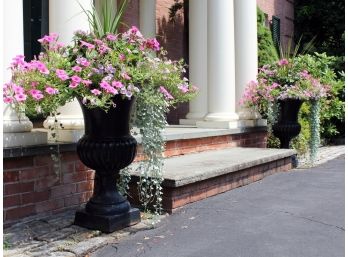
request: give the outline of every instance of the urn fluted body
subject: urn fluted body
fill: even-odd
[[[94,189],[93,195],[86,205],[85,209],[76,213],[75,220],[75,224],[93,229],[97,229],[106,232],[111,232],[136,223],[140,221],[140,215],[139,210],[130,207],[128,200],[118,192],[116,185],[120,170],[131,164],[136,155],[137,142],[134,137],[130,134],[129,123],[131,111],[135,99],[122,99],[121,96],[116,96],[113,100],[117,107],[112,107],[106,112],[99,108],[88,108],[79,100],[83,113],[85,124],[85,135],[77,142],[77,153],[81,161],[88,167],[95,170]]]
[[[289,148],[291,139],[295,137],[299,134],[301,130],[301,126],[298,122],[298,114],[301,106],[303,102],[302,100],[294,99],[286,99],[282,100],[278,100],[279,106],[279,114],[277,123],[272,126],[273,134],[280,140],[281,144],[281,148]]]

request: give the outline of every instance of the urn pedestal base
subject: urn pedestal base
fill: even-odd
[[[76,211],[74,224],[79,226],[84,227],[95,230],[99,230],[105,233],[111,233],[117,230],[123,229],[123,228],[134,225],[140,222],[140,213],[139,209],[132,208],[126,213],[115,215],[109,215],[111,216],[103,215],[104,216],[91,214],[83,210]]]

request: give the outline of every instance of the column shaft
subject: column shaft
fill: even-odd
[[[190,123],[195,124],[197,120],[202,120],[208,112],[207,71],[207,0],[190,0],[189,17],[189,71],[190,83],[191,83],[199,88],[199,93],[189,104],[189,112],[186,116],[187,120],[181,120],[181,124],[188,124]]]
[[[78,2],[83,6],[85,10],[92,10],[92,0],[81,0],[77,1],[65,0],[50,0],[49,5],[49,31],[54,32],[59,34],[59,41],[69,45],[72,41],[72,37],[75,30],[82,30],[89,31],[89,25],[87,17],[78,3]],[[58,109],[59,114],[58,121],[64,129],[59,132],[58,139],[60,141],[77,141],[82,134],[81,130],[84,126],[83,114],[77,100],[66,104]],[[44,123],[45,128],[54,125],[54,118],[49,116]],[[81,131],[79,133],[75,130]]]
[[[139,16],[140,30],[144,37],[149,38],[155,38],[156,36],[156,0],[139,0]]]
[[[257,74],[258,51],[257,42],[257,11],[256,0],[234,0],[235,37],[235,50],[236,48],[235,57],[236,63],[235,67],[236,73],[236,107],[240,119],[253,119],[258,118],[258,115],[249,109],[242,108],[239,104],[239,102],[242,97],[245,88],[248,82],[252,80],[256,80]]]
[[[204,119],[208,121],[229,121],[236,120],[238,117],[235,112],[235,64],[234,60],[235,56],[234,51],[234,34],[233,1],[229,0],[208,0],[208,110],[208,114]]]

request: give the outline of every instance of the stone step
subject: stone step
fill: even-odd
[[[215,150],[183,155],[178,157],[173,157],[165,159],[164,168],[163,195],[163,206],[165,211],[171,212],[177,208],[193,202],[201,200],[206,198],[259,180],[267,176],[275,173],[292,169],[292,160],[296,155],[295,150],[283,149],[247,148],[234,147],[223,149]],[[137,181],[139,181],[139,175],[134,171],[130,185],[130,201],[135,205],[139,204],[137,188]]]

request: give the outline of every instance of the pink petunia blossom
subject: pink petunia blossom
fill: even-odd
[[[112,86],[119,89],[125,86],[119,81],[112,81]]]
[[[68,78],[69,80],[69,77],[66,72],[66,71],[60,69],[56,69],[56,73],[57,77],[61,79],[63,81],[67,80]]]
[[[72,67],[72,70],[76,72],[81,72],[82,70],[82,68],[81,67],[76,65],[77,66]]]
[[[80,84],[80,83],[82,80],[79,76],[75,75],[71,77],[71,79],[72,83],[76,84]]]
[[[14,84],[12,84],[12,90],[13,90],[15,94],[24,94],[24,88],[18,85]]]
[[[101,94],[102,92],[101,91],[97,89],[93,89],[92,91],[91,89],[91,93],[97,96]]]
[[[58,94],[59,92],[59,90],[51,87],[46,87],[45,91],[50,95]]]
[[[152,38],[154,39],[147,39],[145,42],[145,47],[151,49],[155,51],[159,51],[160,49],[160,45],[158,41],[157,42],[156,38]]]
[[[119,60],[122,62],[126,60],[126,58],[124,54],[119,54]]]
[[[86,67],[90,66],[90,62],[85,58],[84,57],[80,57],[76,59],[76,63],[85,67]]]
[[[182,84],[177,87],[182,91],[180,92],[187,93],[189,90],[188,85],[186,84]]]
[[[82,40],[80,40],[81,46],[84,46],[88,48],[89,49],[94,49],[95,47],[96,46],[92,44],[84,41]]]
[[[167,100],[171,100],[175,98],[162,86],[160,86],[159,91],[160,92],[162,93]]]
[[[88,86],[92,84],[93,82],[90,80],[82,80],[82,83],[86,86]]]
[[[13,98],[8,96],[5,96],[3,99],[4,103],[7,103],[8,104],[13,102]]]
[[[110,41],[115,41],[117,39],[117,35],[111,34],[109,34],[105,37]]]
[[[130,80],[132,78],[126,73],[128,72],[122,72],[121,75],[122,78],[126,80]]]
[[[289,64],[289,61],[286,59],[282,59],[278,61],[278,65],[280,66],[284,66]]]
[[[43,98],[44,97],[41,91],[36,89],[33,89],[28,92],[32,95],[31,96],[36,100],[39,100]]]
[[[15,96],[14,96],[17,101],[20,102],[24,102],[26,100],[27,96],[28,95],[22,94],[15,94]]]

